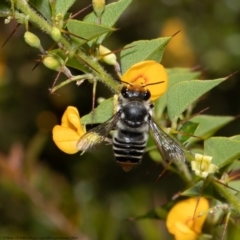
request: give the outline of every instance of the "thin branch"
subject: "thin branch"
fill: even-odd
[[[68,79],[54,87],[50,89],[51,93],[53,93],[57,90],[70,83],[74,81],[85,80],[90,80],[94,78],[93,74],[86,74],[82,75],[79,75]]]

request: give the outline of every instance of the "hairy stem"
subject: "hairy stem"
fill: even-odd
[[[102,82],[107,86],[114,92],[118,92],[118,84],[103,68],[95,59],[90,56],[87,55],[79,49],[76,54],[77,58],[82,60],[87,65],[92,67],[90,69],[89,67],[89,72],[92,72],[98,80]],[[26,0],[14,0],[14,3],[17,9],[23,13],[28,19],[31,22],[47,34],[51,36],[53,26],[46,20],[42,17],[33,9],[29,6]],[[70,40],[65,38],[66,37],[62,36],[58,42],[65,50],[70,52],[72,48],[72,45]]]
[[[213,185],[223,198],[226,199],[227,202],[233,210],[239,214],[240,214],[240,202],[238,198],[233,194],[227,186],[221,185],[218,181],[214,181],[213,179],[212,183]]]

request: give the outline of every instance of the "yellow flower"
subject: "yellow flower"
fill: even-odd
[[[211,173],[213,173],[217,171],[219,167],[211,163],[213,157],[200,154],[196,153],[198,154],[195,154],[195,160],[193,161],[191,161],[191,167],[194,172],[195,170],[195,174],[200,177],[205,178]]]
[[[58,148],[64,152],[69,154],[73,154],[79,151],[77,148],[77,143],[81,136],[86,132],[84,128],[81,124],[80,117],[77,108],[70,106],[69,106],[64,113],[62,119],[62,121],[61,125],[56,125],[53,129],[53,139]]]
[[[172,65],[170,66],[189,67],[194,66],[196,63],[196,59],[190,40],[187,27],[185,23],[179,18],[171,18],[160,24],[162,25],[161,26],[161,31],[160,36],[170,36],[176,33],[180,30],[181,30],[177,35],[172,38],[170,42],[167,46],[165,54],[165,63]]]
[[[205,212],[209,209],[209,204],[206,198],[200,198],[199,203],[196,198],[189,198],[178,203],[170,210],[168,215],[167,218],[166,224],[169,232],[175,236],[175,240],[196,240],[201,232],[203,224],[207,216],[207,214],[201,215],[199,214]],[[195,212],[195,217],[194,215]]]
[[[155,61],[151,60],[148,61],[145,61],[135,64],[129,69],[126,72],[122,77],[122,80],[132,85],[139,86],[143,86],[150,84],[152,84],[146,87],[150,91],[151,95],[151,99],[152,101],[158,98],[165,93],[168,83],[168,79],[167,74],[164,67],[160,64]],[[158,83],[161,82],[163,83]]]

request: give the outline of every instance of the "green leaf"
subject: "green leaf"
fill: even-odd
[[[167,37],[163,38],[159,38],[151,40],[142,40],[133,42],[123,47],[129,49],[122,50],[120,55],[121,57],[121,65],[122,73],[126,72],[130,67],[136,63],[146,60],[154,60],[158,62],[160,62],[162,58],[163,54],[164,51],[167,44],[171,39],[170,37]]]
[[[35,0],[30,0],[29,3],[31,5],[36,9],[50,22],[52,22],[52,16],[51,9],[49,1]]]
[[[86,66],[81,59],[77,59],[76,57],[72,57],[74,58],[70,58],[67,62],[66,65],[73,68],[77,69],[85,73],[89,73],[89,68],[86,67]],[[62,56],[64,56],[63,54]]]
[[[56,14],[61,13],[62,13],[63,17],[64,17],[68,10],[73,4],[76,0],[57,0],[56,3],[55,7],[56,11]]]
[[[76,57],[71,57],[73,58],[69,58],[65,65],[79,70],[85,73],[89,73],[89,68],[86,67],[86,66],[81,59],[77,59]],[[48,51],[49,56],[50,55],[54,55],[52,56],[56,55],[58,56],[63,60],[61,61],[65,61],[65,60],[67,57],[64,51],[60,49],[53,49],[55,50]]]
[[[123,12],[128,6],[132,1],[133,0],[119,0],[119,1],[109,4],[105,6],[105,10],[101,18],[101,24],[105,26],[112,27],[116,22],[122,14]],[[84,22],[87,22],[96,24],[98,19],[95,14],[96,13],[92,12],[83,19]],[[108,34],[105,34],[100,37],[99,36],[98,42],[101,43],[107,35]]]
[[[198,115],[191,119],[191,121],[199,124],[199,125],[194,135],[198,137],[201,137],[201,139],[192,137],[188,140],[188,144],[191,143],[196,142],[202,139],[206,139],[213,135],[214,133],[225,125],[234,120],[235,118],[231,116],[216,116],[202,115]]]
[[[193,185],[193,186],[189,188],[180,194],[183,196],[196,197],[203,196],[205,197],[217,199],[221,201],[223,200],[222,196],[217,192],[213,185],[211,181],[212,181],[216,181],[213,179],[212,178],[210,182],[210,179],[209,181],[207,180],[205,181],[201,180]]]
[[[180,135],[180,139],[179,139],[181,143],[183,143],[187,141],[191,136],[192,135],[196,132],[195,131],[197,128],[199,124],[191,121],[188,121],[183,124],[179,130],[179,131],[184,134]],[[187,135],[184,135],[185,134]]]
[[[88,114],[81,118],[81,123],[85,125],[90,124],[97,124],[105,122],[113,116],[114,110],[113,98],[111,98],[104,101],[95,109],[94,110],[92,114],[92,112]]]
[[[104,34],[105,33],[109,32],[114,31],[114,29],[106,27],[105,27],[101,25],[90,23],[74,20],[69,20],[67,24],[67,27],[70,33],[72,33],[78,36],[86,39],[86,40],[79,38],[75,37],[71,37],[77,41],[79,45],[82,45],[88,41],[89,41]]]
[[[186,110],[186,108],[194,102],[200,97],[207,92],[219,84],[226,80],[226,78],[219,78],[221,79],[211,80],[198,80],[184,81],[173,85],[169,90],[167,94],[167,100],[168,114],[171,121],[175,121],[182,112]]]
[[[239,180],[234,180],[229,182],[228,185],[229,186],[234,189],[237,190],[232,192],[235,193],[236,193],[236,191],[240,192],[240,180],[238,179]]]
[[[204,154],[213,157],[212,162],[212,163],[216,165],[220,168],[219,169],[229,164],[233,163],[236,159],[240,157],[240,141],[234,140],[230,138],[222,137],[213,137],[208,139],[204,142]]]
[[[172,79],[170,80],[169,80],[171,84],[174,84],[178,82],[191,80],[196,78],[200,76],[201,72],[197,71],[192,71],[191,69],[187,68],[169,68],[171,69],[166,69],[168,74],[169,79]]]
[[[204,181],[200,180],[202,181],[200,181],[196,183],[193,183],[195,184],[191,187],[187,189],[181,193],[181,196],[187,196],[192,197],[201,195],[203,193]]]
[[[167,69],[168,79],[168,91],[171,86],[179,82],[183,81],[187,81],[192,80],[200,76],[200,72],[194,72],[190,70],[192,69],[182,68],[174,68],[172,69]],[[165,92],[165,94],[155,101],[155,111],[154,111],[156,120],[157,119],[160,119],[165,108],[166,108],[167,104],[167,95]]]
[[[230,137],[230,139],[238,141],[240,141],[240,135],[237,135]]]
[[[223,202],[227,202],[233,210],[235,212],[238,214],[240,214],[239,196],[236,196],[236,192],[233,191],[229,188],[223,183],[217,180],[214,180],[213,178],[213,180],[211,183],[215,189],[215,192],[220,195],[218,196],[220,197],[219,200]]]
[[[208,178],[207,180],[203,181],[202,180],[194,184],[193,186],[181,193],[182,196],[197,197],[202,196],[210,198],[216,199],[222,202],[226,202],[227,201],[230,205],[234,203],[233,207],[236,206],[238,207],[233,210],[237,210],[238,213],[239,205],[239,200],[236,198],[235,193],[237,192],[231,191],[227,188],[227,186],[222,183],[220,183],[217,179],[213,178]]]

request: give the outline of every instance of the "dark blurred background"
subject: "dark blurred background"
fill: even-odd
[[[82,116],[91,111],[92,97],[92,85],[86,81],[79,87],[72,83],[51,95],[48,90],[52,85],[57,73],[46,68],[41,64],[32,72],[36,60],[40,58],[38,51],[27,46],[23,38],[24,26],[20,26],[8,43],[1,49],[0,58],[0,157],[1,161],[0,184],[0,236],[40,236],[69,237],[80,236],[84,239],[171,239],[166,232],[164,222],[157,220],[132,221],[128,219],[144,214],[149,210],[168,202],[173,195],[182,189],[184,185],[178,181],[178,177],[167,172],[156,184],[155,179],[162,170],[161,166],[154,162],[145,154],[141,165],[127,174],[114,162],[111,146],[103,146],[95,151],[80,156],[80,154],[68,155],[60,151],[52,141],[51,132],[53,126],[60,122],[62,115],[68,105],[77,107]],[[240,56],[240,0],[216,0],[208,1],[186,0],[162,0],[134,1],[121,17],[116,26],[119,30],[112,35],[104,42],[105,46],[113,50],[118,49],[136,40],[170,36],[180,30],[167,47],[163,61],[165,67],[186,67],[202,71],[202,79],[215,79],[234,74],[225,82],[211,91],[198,103],[194,112],[210,107],[205,114],[238,116],[240,112],[239,80]],[[229,136],[239,134],[240,121],[237,117],[236,120],[218,132],[217,135]],[[2,45],[13,29],[16,23],[4,24],[4,19],[1,19],[0,45]],[[38,35],[44,48],[48,49],[52,44],[52,39],[31,26],[30,31]],[[111,97],[111,92],[99,83],[97,89],[97,97]],[[71,9],[73,13],[92,3],[86,0],[76,2]],[[92,9],[88,9],[76,18],[80,20]],[[67,79],[62,75],[57,81]],[[75,69],[72,74],[80,74]]]

